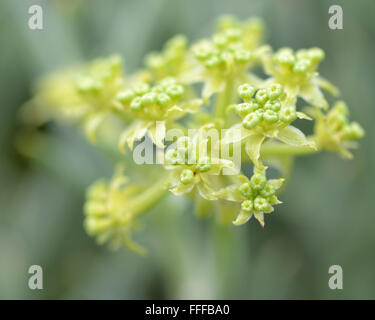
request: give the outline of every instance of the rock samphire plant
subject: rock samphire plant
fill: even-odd
[[[347,158],[351,157],[349,150],[365,134],[360,125],[349,120],[349,110],[344,102],[338,101],[330,107],[323,94],[325,90],[334,97],[339,95],[338,89],[318,74],[317,69],[324,57],[324,51],[317,47],[295,51],[289,48],[282,48],[276,51],[262,41],[264,26],[258,18],[242,22],[230,17],[219,19],[215,35],[190,45],[184,36],[178,35],[167,42],[160,52],[155,52],[146,56],[144,68],[133,74],[123,75],[123,62],[119,56],[113,56],[49,75],[38,83],[34,96],[22,110],[23,118],[38,124],[52,120],[67,120],[79,125],[93,144],[99,145],[115,139],[121,153],[132,156],[135,164],[130,171],[127,165],[117,165],[113,179],[97,181],[88,188],[85,206],[85,229],[101,243],[108,242],[115,248],[122,244],[140,253],[145,251],[130,238],[141,217],[146,213],[169,192],[177,196],[186,196],[193,201],[196,213],[201,216],[213,213],[219,222],[243,225],[253,216],[264,227],[264,214],[273,212],[276,205],[280,204],[278,191],[289,176],[294,157],[316,153],[325,150],[334,151]],[[313,120],[313,133],[307,137],[295,124]],[[276,166],[281,177],[271,179],[266,175],[268,166]],[[104,128],[123,127],[117,136],[107,134]],[[143,176],[142,182],[132,176]],[[99,139],[102,134],[107,138]]]

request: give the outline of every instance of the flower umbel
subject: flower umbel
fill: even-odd
[[[327,91],[336,96],[340,92],[317,72],[324,59],[325,52],[317,47],[294,51],[289,48],[282,48],[274,52],[270,46],[262,44],[264,25],[258,18],[242,22],[230,17],[222,17],[214,35],[191,44],[181,35],[174,37],[159,51],[146,56],[144,69],[128,75],[124,73],[122,60],[117,55],[102,59],[45,77],[36,88],[34,97],[22,108],[22,118],[27,124],[27,129],[37,130],[40,125],[49,121],[62,119],[77,123],[85,132],[91,143],[104,144],[102,150],[109,150],[111,155],[122,156],[112,145],[118,145],[121,152],[129,149],[135,153],[134,143],[148,136],[152,142],[151,155],[163,156],[164,162],[149,166],[127,166],[126,178],[122,169],[118,169],[111,180],[100,180],[89,187],[85,207],[85,228],[89,234],[96,237],[99,243],[109,242],[113,248],[122,245],[143,254],[145,250],[133,242],[130,236],[139,225],[140,217],[145,214],[169,192],[176,196],[186,196],[193,200],[197,215],[203,217],[213,213],[221,224],[232,221],[235,226],[245,224],[253,215],[264,227],[264,215],[274,211],[274,206],[281,203],[278,198],[283,181],[290,177],[294,157],[316,153],[325,150],[337,152],[347,158],[352,157],[348,149],[356,145],[354,141],[364,137],[364,130],[358,123],[349,121],[349,109],[342,100],[330,107],[322,92]],[[298,127],[299,119],[314,121],[313,133],[307,137]],[[103,129],[120,124],[118,135],[110,141]],[[309,115],[296,108],[299,97],[309,105],[304,109]],[[278,170],[272,180],[265,177],[271,175],[266,164]],[[169,143],[168,134],[175,130],[182,131]],[[263,79],[255,75],[255,67],[263,69]],[[207,135],[208,130],[217,130],[216,140]],[[237,150],[241,158],[238,164],[233,157]],[[108,140],[95,139],[100,134]],[[104,126],[97,130],[103,121],[110,126]],[[27,146],[27,142],[19,145]]]

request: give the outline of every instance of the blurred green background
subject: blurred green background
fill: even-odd
[[[375,298],[375,250],[374,169],[375,65],[374,61],[375,41],[375,1],[227,0],[72,1],[2,0],[0,4],[0,233],[0,298],[19,299],[149,299],[154,298],[217,299],[322,299]],[[318,45],[326,51],[326,59],[320,67],[320,73],[339,87],[351,110],[352,119],[361,122],[367,133],[352,161],[340,159],[338,155],[326,153],[297,159],[290,184],[280,199],[285,203],[279,206],[262,230],[254,220],[241,227],[222,228],[214,225],[211,220],[198,220],[192,213],[192,206],[186,199],[167,197],[144,219],[145,229],[135,237],[151,252],[145,259],[125,249],[114,252],[99,246],[84,233],[82,208],[86,186],[99,177],[109,177],[112,173],[112,159],[88,144],[77,129],[56,125],[48,126],[48,145],[38,159],[28,159],[19,154],[15,145],[20,126],[17,113],[21,105],[31,97],[31,86],[41,75],[58,68],[99,56],[119,53],[126,58],[126,73],[131,72],[142,66],[144,55],[151,50],[159,50],[167,39],[177,33],[184,33],[193,41],[210,34],[216,19],[220,14],[233,14],[242,19],[257,15],[265,20],[267,27],[266,41],[274,47],[289,46],[295,49]],[[33,4],[41,4],[44,10],[44,31],[33,31],[28,28],[28,7]],[[328,29],[328,7],[333,4],[341,4],[344,12],[344,30]],[[33,264],[42,265],[44,272],[44,290],[28,289],[28,267]],[[335,264],[343,266],[344,290],[328,289],[328,267]]]

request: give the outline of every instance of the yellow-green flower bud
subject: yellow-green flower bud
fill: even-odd
[[[132,101],[130,105],[130,106],[133,111],[137,111],[141,110],[143,106],[142,102],[142,98],[138,96],[139,97],[135,97]]]
[[[346,138],[351,139],[359,139],[363,137],[364,135],[364,131],[362,127],[356,122],[352,122],[351,124],[346,127],[345,134]]]
[[[129,90],[120,91],[117,95],[116,99],[122,103],[127,103],[131,102],[135,95],[133,90],[127,89]]]
[[[243,120],[242,123],[243,127],[249,130],[252,129],[257,126],[257,125],[261,120],[261,116],[255,112],[254,112],[247,115],[246,116]]]
[[[184,93],[184,89],[183,86],[175,84],[176,85],[172,85],[168,87],[167,86],[166,92],[170,97],[175,98],[181,98]]]
[[[275,193],[275,189],[273,185],[268,182],[267,182],[263,189],[262,189],[260,193],[264,198],[268,198],[274,195]]]
[[[273,100],[278,98],[282,95],[283,91],[283,87],[282,85],[278,83],[274,83],[269,87],[267,89],[267,93],[269,98]]]
[[[157,94],[154,92],[150,92],[145,94],[142,96],[142,104],[145,105],[151,105],[155,103],[156,101]]]
[[[241,209],[246,212],[249,213],[253,210],[253,201],[251,200],[246,200],[241,203]]]
[[[271,110],[266,110],[263,114],[263,119],[268,123],[273,123],[277,122],[279,118],[276,112],[275,112]]]
[[[251,59],[251,52],[247,50],[243,49],[238,49],[234,51],[234,58],[236,62],[242,63],[246,63],[250,61]]]
[[[225,34],[223,34],[219,33],[219,34],[214,35],[213,40],[214,44],[219,48],[223,48],[227,45],[228,41],[228,40]]]
[[[266,102],[264,108],[267,110],[271,110],[275,112],[276,112],[280,111],[281,107],[281,104],[279,100],[270,100]]]
[[[301,59],[296,62],[293,68],[293,72],[298,73],[304,73],[308,70],[311,65],[311,61],[307,59]]]
[[[134,90],[135,94],[141,96],[145,94],[150,90],[150,86],[146,83],[142,83],[134,87]]]
[[[255,96],[255,100],[260,104],[263,105],[268,99],[267,90],[265,89],[261,89],[259,90],[258,90]]]
[[[166,106],[170,104],[171,103],[171,99],[167,94],[163,93],[159,93],[156,98],[157,103],[161,106]]]
[[[270,207],[270,205],[266,199],[258,195],[254,201],[254,206],[255,210],[265,212],[263,211],[267,211]]]
[[[247,102],[247,101],[251,100],[253,95],[255,91],[254,87],[248,84],[243,84],[238,87],[238,94],[240,98]]]
[[[280,120],[286,123],[288,123],[292,122],[297,119],[297,116],[296,112],[293,107],[286,107],[282,109],[281,110],[279,113]]]
[[[294,65],[296,59],[294,54],[292,50],[288,48],[281,48],[276,54],[274,58],[275,62],[282,65],[287,65],[291,66]]]
[[[186,185],[191,183],[192,182],[194,178],[194,174],[192,170],[189,169],[185,169],[181,172],[180,177],[180,181],[184,184]]]
[[[253,192],[251,188],[250,183],[246,182],[244,183],[239,187],[239,191],[241,194],[243,196],[247,198],[251,198],[253,196]]]
[[[212,56],[206,60],[205,65],[208,68],[213,68],[217,67],[221,64],[221,60],[216,56]]]
[[[318,62],[322,61],[325,57],[325,54],[323,50],[319,48],[312,48],[308,50],[307,54],[310,60],[314,62]]]
[[[253,190],[259,191],[263,189],[266,184],[267,181],[265,175],[260,173],[257,173],[253,175],[250,180],[250,184]]]

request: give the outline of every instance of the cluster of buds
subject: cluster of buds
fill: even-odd
[[[85,69],[78,74],[75,81],[76,88],[83,98],[87,99],[91,106],[98,106],[98,108],[110,108],[114,106],[112,102],[120,88],[124,85],[123,74],[123,66],[122,59],[118,56],[112,56],[106,59],[99,59],[93,62]]]
[[[210,181],[209,176],[222,174],[223,169],[234,171],[234,166],[232,162],[225,159],[213,158],[207,154],[208,145],[200,139],[199,134],[196,134],[192,140],[186,136],[180,137],[176,142],[176,147],[168,150],[166,154],[166,169],[173,170],[171,175],[170,190],[173,194],[178,195],[189,193],[196,186],[201,196],[208,200],[213,200],[217,199],[214,194],[214,190]],[[205,144],[204,148],[201,147]]]
[[[181,35],[178,35],[169,40],[163,48],[162,52],[153,52],[146,56],[145,63],[150,70],[152,74],[155,79],[161,79],[165,77],[174,77],[179,78],[188,67],[187,54],[187,38]]]
[[[324,58],[324,51],[319,48],[315,48],[298,50],[295,54],[292,49],[288,48],[282,48],[275,53],[273,60],[277,67],[277,77],[283,78],[286,77],[288,82],[292,80],[299,84],[304,81],[309,80],[315,76],[317,68],[319,64]]]
[[[82,67],[48,77],[43,81],[31,103],[28,115],[39,115],[42,119],[58,118],[61,114],[78,119],[92,141],[98,126],[108,112],[125,123],[119,139],[119,148],[123,153],[127,146],[136,154],[142,154],[143,147],[150,145],[151,157],[165,154],[164,166],[155,166],[157,179],[148,179],[142,188],[128,183],[122,174],[116,174],[110,182],[100,181],[89,188],[85,208],[87,233],[94,236],[102,243],[108,240],[115,246],[121,243],[137,251],[143,251],[129,239],[138,217],[151,208],[169,189],[174,195],[194,194],[195,201],[220,213],[220,207],[228,207],[233,212],[224,215],[232,220],[238,212],[232,208],[241,203],[241,211],[233,223],[240,226],[253,216],[264,226],[264,214],[273,212],[273,206],[280,203],[275,194],[282,184],[284,179],[267,180],[265,163],[282,169],[282,174],[288,178],[293,156],[307,154],[325,149],[339,152],[346,157],[351,155],[346,149],[365,134],[359,123],[349,122],[347,107],[340,101],[329,110],[321,89],[337,94],[338,90],[316,72],[324,56],[323,50],[316,48],[294,51],[289,48],[282,48],[274,53],[269,45],[260,45],[264,25],[257,19],[241,22],[229,17],[221,18],[215,35],[189,46],[184,36],[173,37],[159,52],[149,54],[145,60],[146,68],[124,78],[122,60],[117,56],[96,60]],[[313,134],[308,137],[292,123],[298,118],[316,121]],[[302,98],[310,105],[312,118],[297,110],[297,98]],[[238,167],[253,164],[254,173],[250,179]],[[269,77],[262,79],[251,72],[258,64]],[[173,142],[169,145],[170,129],[181,132],[173,136]],[[233,110],[240,116],[226,115],[225,110]],[[194,85],[196,81],[202,85],[202,92]],[[200,107],[203,103],[208,105],[207,112]],[[216,138],[208,133],[214,128]],[[191,135],[189,130],[198,130],[197,134]],[[140,142],[147,135],[151,139]],[[224,200],[233,201],[229,206]],[[133,149],[136,140],[140,143]],[[209,99],[215,93],[215,99]]]
[[[364,135],[364,131],[358,122],[349,122],[349,111],[345,103],[339,100],[332,108],[329,112],[325,115],[320,112],[316,112],[316,123],[315,127],[316,137],[316,141],[320,148],[340,152],[342,156],[350,158],[352,155],[346,148],[354,147],[353,140],[361,139]]]
[[[281,99],[284,93],[283,88],[279,83],[274,83],[268,87],[255,91],[254,87],[248,84],[242,84],[238,89],[238,96],[245,102],[235,105],[235,112],[243,118],[242,123],[243,127],[249,130],[253,129],[258,126],[260,130],[268,131],[270,127],[286,125],[296,120],[297,114],[294,107],[290,106],[282,106]]]
[[[241,177],[241,184],[221,189],[216,193],[218,197],[228,200],[241,202],[241,207],[240,212],[236,219],[233,223],[236,225],[241,225],[245,223],[254,215],[261,225],[264,226],[264,213],[270,213],[274,211],[273,206],[281,203],[276,196],[276,192],[281,186],[283,182],[283,179],[274,179],[268,180],[263,172],[256,171],[252,176],[250,180],[244,176]]]
[[[168,78],[163,80],[159,84],[152,87],[146,83],[141,83],[135,86],[131,89],[127,89],[119,92],[117,95],[117,101],[119,101],[121,105],[120,109],[124,108],[133,114],[136,118],[140,118],[156,120],[164,120],[170,111],[171,107],[178,105],[185,93],[184,87],[178,83],[174,78]]]
[[[131,241],[130,236],[131,232],[134,227],[134,222],[132,214],[128,209],[127,203],[130,197],[140,190],[131,186],[124,186],[117,183],[109,183],[103,179],[91,185],[87,192],[87,199],[84,210],[85,214],[85,219],[84,223],[87,233],[92,236],[96,236],[99,244],[110,241],[112,247],[115,248],[121,245],[134,246]]]
[[[265,72],[272,76],[275,81],[283,85],[285,89],[290,96],[290,103],[295,104],[297,96],[301,97],[307,102],[320,108],[327,109],[328,104],[319,88],[321,88],[329,92],[334,95],[338,95],[338,89],[329,82],[318,75],[317,70],[318,66],[325,56],[324,51],[319,48],[302,49],[295,52],[289,48],[282,48],[273,54],[265,54],[262,59]]]

